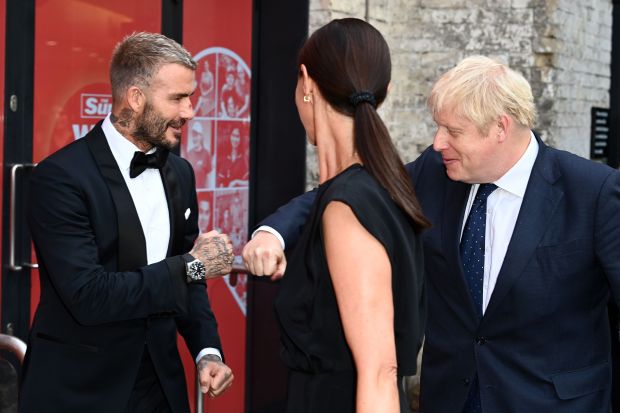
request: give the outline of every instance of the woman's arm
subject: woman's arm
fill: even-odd
[[[399,412],[399,399],[397,385],[397,364],[393,324],[394,314],[392,292],[391,265],[384,246],[362,226],[349,206],[341,202],[333,201],[327,207],[323,215],[323,226],[324,244],[329,268],[347,341],[353,355],[357,371],[357,391],[356,412],[360,413]]]

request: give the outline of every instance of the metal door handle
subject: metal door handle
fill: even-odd
[[[0,349],[9,351],[15,355],[18,359],[21,365],[23,362],[24,358],[27,348],[26,344],[20,339],[16,337],[6,334],[0,334]]]
[[[18,265],[16,263],[16,225],[17,213],[16,209],[17,187],[17,173],[20,169],[27,168],[34,168],[37,163],[23,163],[21,164],[13,164],[11,168],[10,179],[10,194],[9,229],[10,233],[9,240],[9,269],[13,271],[21,271],[23,267],[32,268],[38,268],[38,264],[29,262]]]
[[[203,395],[200,388],[200,378],[197,370],[196,372],[196,376],[195,401],[195,413],[203,413],[204,409]]]

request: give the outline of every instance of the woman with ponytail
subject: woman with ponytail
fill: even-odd
[[[371,25],[359,19],[348,18],[333,21],[316,31],[301,49],[299,61],[299,76],[295,97],[297,107],[309,140],[318,149],[320,184],[314,206],[291,258],[276,301],[276,311],[281,326],[283,347],[282,356],[290,371],[287,412],[347,413],[406,412],[407,408],[400,378],[416,373],[416,358],[424,330],[425,302],[420,231],[428,225],[417,201],[409,178],[377,109],[385,99],[390,81],[391,67],[389,49],[382,35]]]

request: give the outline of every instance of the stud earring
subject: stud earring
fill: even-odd
[[[312,94],[308,94],[303,96],[303,101],[306,103],[310,103],[312,102],[311,95]]]

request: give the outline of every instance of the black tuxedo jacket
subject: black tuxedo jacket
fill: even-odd
[[[568,153],[547,147],[539,140],[539,151],[500,273],[490,301],[482,320],[478,318],[463,274],[459,253],[460,234],[470,185],[449,180],[440,156],[429,147],[414,163],[407,165],[423,210],[434,226],[423,235],[428,299],[428,314],[421,380],[421,412],[461,413],[474,374],[479,376],[483,411],[491,413],[532,412],[608,413],[611,387],[610,336],[607,309],[610,293],[617,301],[620,296],[620,172]],[[303,212],[312,201],[308,195],[281,209],[262,223],[274,227],[282,234],[289,248],[303,222]]]
[[[194,174],[188,162],[171,153],[161,172],[169,208],[171,229],[167,259],[147,266],[145,239],[133,201],[99,124],[89,134],[48,157],[35,168],[31,180],[29,223],[40,268],[41,296],[29,337],[28,349],[23,367],[20,401],[20,410],[24,412],[54,411],[71,412],[123,412],[126,406],[146,344],[166,395],[175,413],[189,410],[183,367],[176,347],[176,331],[180,332],[194,357],[205,347],[221,348],[215,319],[210,307],[204,283],[186,285],[184,262],[180,255],[189,252],[198,233]],[[189,209],[190,213],[186,220],[185,211]]]

